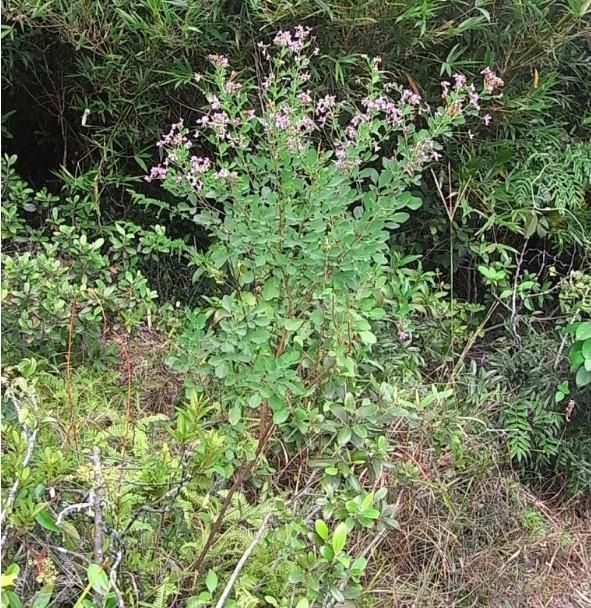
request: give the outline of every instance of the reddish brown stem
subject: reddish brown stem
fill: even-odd
[[[74,322],[75,318],[77,301],[75,295],[72,301],[68,326],[68,333],[66,357],[65,383],[66,397],[69,414],[69,420],[64,443],[65,448],[67,450],[71,434],[75,445],[77,448],[77,430],[74,421],[74,409],[72,395],[71,368],[71,358],[73,339]]]
[[[265,403],[262,410],[259,426],[259,438],[257,448],[254,457],[250,460],[245,462],[240,469],[221,506],[220,512],[213,525],[210,531],[204,546],[194,565],[194,570],[193,587],[195,587],[198,579],[203,562],[213,543],[221,527],[227,510],[235,493],[242,485],[252,471],[265,447],[274,427],[273,423],[268,421],[269,413],[268,405]]]

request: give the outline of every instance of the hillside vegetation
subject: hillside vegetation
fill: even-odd
[[[2,67],[2,607],[149,608],[469,608],[583,608],[591,606],[591,8],[589,0],[127,0],[3,0]]]

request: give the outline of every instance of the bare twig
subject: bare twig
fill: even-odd
[[[110,570],[109,579],[111,587],[116,595],[119,608],[125,608],[125,605],[121,591],[118,586],[116,578],[117,574],[117,570],[122,558],[123,553],[121,549],[116,554]]]
[[[71,513],[78,513],[89,509],[93,507],[95,499],[93,490],[91,490],[88,495],[87,501],[73,504],[66,507],[58,513],[55,524],[59,526],[65,517]]]
[[[260,526],[253,539],[245,551],[236,565],[215,607],[216,608],[223,608],[230,592],[238,577],[243,567],[257,545],[260,541],[267,526],[272,514],[268,513],[264,518]]]
[[[96,446],[93,447],[92,456],[94,468],[94,487],[93,498],[94,522],[95,526],[93,547],[94,561],[96,564],[101,565],[103,558],[103,535],[102,512],[102,480],[100,456],[100,449]]]

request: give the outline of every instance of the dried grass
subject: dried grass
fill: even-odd
[[[163,332],[143,326],[130,335],[122,331],[116,333],[111,332],[105,336],[105,342],[116,347],[121,386],[130,383],[138,395],[139,409],[143,415],[161,413],[171,416],[182,389],[182,379],[165,362],[166,356],[171,352],[171,343],[169,337]]]
[[[446,459],[437,459],[427,445],[414,443],[415,459],[420,461],[428,479],[419,476],[398,492],[398,529],[389,532],[373,555],[366,580],[371,606],[378,608],[437,608],[489,606],[493,608],[591,608],[591,509],[587,501],[562,505],[538,498],[510,473],[503,472],[494,464],[495,444],[469,444],[474,438],[465,437],[472,456],[466,454],[466,467],[456,467]]]

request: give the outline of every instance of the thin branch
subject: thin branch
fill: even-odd
[[[73,504],[66,507],[58,513],[55,524],[59,526],[65,517],[71,513],[78,513],[82,511],[90,509],[94,506],[94,491],[90,490],[87,501]]]
[[[265,405],[261,414],[259,429],[259,439],[255,455],[251,460],[245,462],[239,471],[222,504],[220,512],[213,525],[204,546],[201,551],[194,565],[194,569],[193,586],[196,586],[201,567],[206,556],[223,522],[227,510],[235,493],[241,486],[253,469],[263,451],[274,428],[273,424],[267,424],[266,419],[268,412],[268,406]]]
[[[266,527],[272,515],[270,512],[264,518],[260,526],[253,539],[239,560],[222,593],[215,607],[216,608],[223,608],[232,588],[236,581],[243,567],[262,537]]]
[[[94,468],[94,484],[93,501],[94,521],[95,531],[94,529],[93,552],[94,562],[101,567],[103,559],[103,534],[102,511],[102,486],[103,484],[101,471],[100,452],[99,447],[93,446],[92,457]],[[96,600],[100,600],[99,596]]]
[[[0,541],[1,548],[0,551],[0,557],[4,558],[7,537],[10,526],[5,524],[5,520],[12,511],[20,483],[18,476],[10,488],[4,508],[0,512],[0,528],[4,528]],[[31,429],[24,419],[22,425],[22,431],[26,444],[26,451],[20,469],[22,470],[26,468],[31,460],[38,432],[38,427]],[[20,420],[21,408],[20,402],[13,393],[11,396],[14,407]],[[37,408],[36,396],[32,392],[29,396],[33,405],[33,415],[36,416]]]
[[[111,566],[109,577],[110,584],[117,598],[117,601],[119,608],[125,608],[125,605],[121,591],[118,586],[116,578],[117,574],[117,569],[121,561],[123,553],[120,549],[116,554],[115,558]]]

